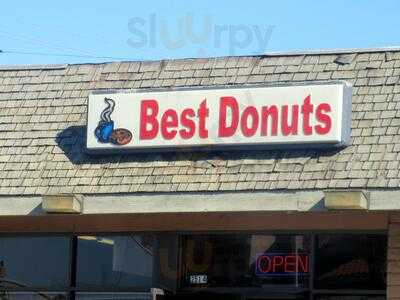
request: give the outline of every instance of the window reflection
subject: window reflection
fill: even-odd
[[[316,300],[385,300],[386,298],[385,296],[379,295],[375,296],[361,295],[320,295],[316,297]]]
[[[76,293],[76,299],[138,299],[151,299],[151,288],[163,289],[166,299],[184,299],[188,294],[191,299],[210,299],[217,295],[219,299],[238,299],[243,296],[262,300],[266,294],[270,297],[290,296],[294,299],[309,299],[310,292],[315,294],[314,300],[383,300],[386,286],[386,235],[374,234],[241,234],[191,234],[181,235],[171,233],[167,234],[138,234],[77,236],[76,274],[68,274],[72,263],[70,237],[62,236],[20,236],[0,238],[0,300],[39,299],[58,300],[69,299],[69,292]],[[309,279],[313,273],[315,291],[310,290]],[[355,293],[348,296],[342,291]],[[374,289],[374,296],[367,295]],[[363,296],[358,295],[362,290]]]
[[[54,288],[67,287],[69,284],[69,275],[68,277],[70,257],[69,255],[70,243],[69,238],[65,237],[2,237],[0,240],[0,287],[15,288],[26,288],[39,287]]]
[[[76,298],[78,300],[152,300],[152,294],[150,293],[141,293],[137,292],[139,293],[77,293]]]
[[[4,292],[0,292],[0,299],[3,300],[66,300],[68,299],[67,294],[60,292],[10,292],[2,291]]]
[[[315,282],[316,288],[323,289],[377,289],[385,289],[386,265],[386,236],[382,235],[364,234],[324,234],[317,237],[317,245],[315,262],[316,270]]]
[[[152,288],[152,283],[153,261],[154,260],[153,247],[154,238],[153,235],[127,235],[125,236],[78,236],[78,243],[77,268],[77,286],[80,288],[103,288],[110,287],[114,288],[131,287]]]

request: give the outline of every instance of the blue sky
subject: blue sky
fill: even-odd
[[[0,16],[0,51],[0,64],[34,64],[98,62],[120,60],[149,60],[169,58],[197,57],[258,54],[270,52],[309,49],[354,48],[400,46],[400,0],[337,0],[315,1],[308,0],[246,1],[205,0],[201,1],[123,1],[119,0],[107,1],[72,1],[3,1]]]

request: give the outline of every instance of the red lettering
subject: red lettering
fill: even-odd
[[[195,111],[192,109],[186,109],[182,111],[181,116],[181,125],[187,129],[182,129],[179,131],[180,135],[183,139],[187,139],[192,138],[195,132],[196,125],[194,121],[191,118],[195,117]]]
[[[308,255],[303,255],[289,254],[287,255],[262,255],[257,258],[256,264],[256,271],[264,274],[269,273],[275,274],[290,273],[309,273],[309,259]]]
[[[177,132],[177,130],[170,130],[168,129],[175,128],[178,126],[178,116],[175,110],[171,109],[167,109],[164,113],[161,119],[161,133],[164,138],[168,140],[172,139],[176,136]]]
[[[298,256],[292,255],[288,255],[286,256],[285,257],[285,265],[284,272],[287,273],[296,272],[297,267],[296,264],[296,257]]]
[[[229,137],[233,135],[236,131],[238,125],[239,119],[239,109],[238,104],[235,98],[230,96],[228,97],[220,97],[219,120],[219,124],[218,137]],[[227,123],[227,111],[228,107],[230,109],[232,118],[231,119],[231,123],[229,126]]]
[[[263,255],[258,258],[258,262],[257,264],[259,269],[262,273],[266,273],[270,272],[271,268],[271,261],[270,257]]]
[[[277,268],[282,266],[284,264],[284,260],[282,256],[274,256],[273,259],[273,272],[277,272]]]
[[[244,136],[249,137],[253,136],[256,132],[258,128],[259,117],[256,108],[252,106],[248,106],[243,112],[242,114],[241,121],[241,129]],[[249,123],[249,117],[251,117],[251,123],[250,127],[248,127]]]
[[[283,105],[282,108],[282,119],[281,124],[282,128],[281,128],[283,136],[292,135],[297,135],[298,133],[298,117],[299,109],[298,105],[293,105],[292,107],[292,111],[291,124],[289,124],[288,119],[289,109],[288,105]]]
[[[266,106],[262,107],[262,114],[261,119],[262,117],[261,124],[261,136],[267,136],[268,134],[268,121],[270,116],[271,118],[271,135],[273,136],[277,135],[278,129],[278,109],[275,105],[269,106],[271,107]]]
[[[332,108],[329,103],[321,103],[317,105],[312,103],[311,95],[307,95],[300,104],[284,104],[265,106],[248,105],[241,109],[236,98],[232,96],[220,96],[218,128],[218,138],[229,138],[237,134],[248,138],[256,136],[293,136],[300,134],[307,136],[315,134],[326,135],[332,130],[333,122],[331,112]],[[163,139],[170,140],[179,137],[186,140],[197,136],[201,139],[206,139],[210,136],[207,126],[210,110],[207,105],[207,99],[203,100],[197,107],[186,107],[179,109],[174,105],[162,112],[156,100],[152,99],[141,100],[140,107],[140,116],[139,137],[143,140],[150,140],[158,137],[158,133]],[[303,128],[299,128],[300,121]]]
[[[198,110],[199,126],[199,137],[202,138],[208,138],[208,131],[206,127],[206,118],[208,117],[209,113],[209,109],[207,108],[206,99],[201,102],[201,103]]]
[[[159,125],[156,118],[158,113],[159,108],[156,100],[145,100],[141,101],[140,124],[140,139],[146,140],[147,139],[151,139],[155,138],[158,132]],[[152,128],[148,129],[148,124]]]
[[[297,256],[297,268],[296,268],[298,272],[303,273],[308,273],[309,271],[309,257],[306,255],[301,255]]]
[[[301,110],[303,117],[303,131],[305,135],[311,135],[312,133],[312,128],[310,125],[310,114],[313,113],[313,106],[311,103],[311,96],[309,95],[304,99],[303,104]]]
[[[323,103],[319,105],[318,105],[316,109],[316,118],[319,122],[323,124],[324,125],[316,125],[315,128],[317,134],[323,135],[327,134],[331,130],[332,122],[331,117],[327,114],[325,113],[331,112],[331,106],[327,103]]]

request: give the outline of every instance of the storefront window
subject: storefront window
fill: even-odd
[[[152,286],[152,280],[154,251],[153,247],[154,235],[148,235],[101,236],[79,236],[77,248],[77,288],[95,288],[102,289],[109,288],[114,289],[139,287],[137,288],[150,289]]]
[[[155,299],[159,300],[196,299],[254,299],[349,300],[384,300],[386,285],[386,249],[387,237],[383,234],[331,234],[319,233],[271,234],[247,233],[189,234],[156,234],[85,235],[77,236],[32,236],[0,237],[0,300],[40,299],[55,300],[129,299],[140,300]],[[154,290],[161,291],[162,297],[152,297]]]
[[[320,295],[316,297],[316,300],[386,300],[386,297],[384,296],[359,295]]]
[[[20,237],[0,237],[0,287],[25,289],[30,288],[41,288],[62,289],[69,286],[70,250],[70,238],[56,236],[48,237],[38,237],[22,236]]]
[[[0,299],[3,300],[66,300],[69,298],[67,293],[63,292],[4,292],[0,293]]]
[[[256,287],[289,285],[301,288],[308,286],[310,267],[310,236],[300,235],[190,235],[185,237],[183,243],[183,264],[184,272],[183,287]]]
[[[220,299],[220,293],[227,295],[231,293],[247,298],[262,299],[274,299],[274,294],[278,298],[328,300],[383,300],[386,287],[386,236],[381,234],[280,234],[276,235],[248,234],[229,234],[197,235],[185,235],[182,239],[182,275],[181,285],[184,290],[200,293],[210,293]]]
[[[317,236],[317,244],[315,256],[315,287],[319,289],[354,289],[377,290],[385,289],[386,285],[385,281],[386,273],[386,237],[382,235],[360,234],[328,234],[322,234]]]
[[[134,293],[114,292],[92,293],[94,292],[80,292],[76,294],[76,299],[79,300],[153,300],[152,295],[149,293],[142,292],[142,293],[138,292]]]

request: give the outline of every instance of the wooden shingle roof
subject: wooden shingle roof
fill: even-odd
[[[345,188],[400,188],[399,160],[400,156],[400,51],[387,51],[365,52],[359,51],[347,53],[324,53],[263,56],[170,60],[145,62],[117,62],[97,64],[0,67],[0,195],[38,195],[49,193],[71,192],[88,194],[103,193],[274,190],[340,189]],[[307,82],[317,80],[345,80],[353,84],[352,129],[351,146],[343,149],[276,150],[222,151],[202,153],[171,153],[131,154],[104,156],[91,156],[85,153],[85,128],[88,93],[95,90],[108,89],[169,88],[187,86],[218,86],[268,83]]]

